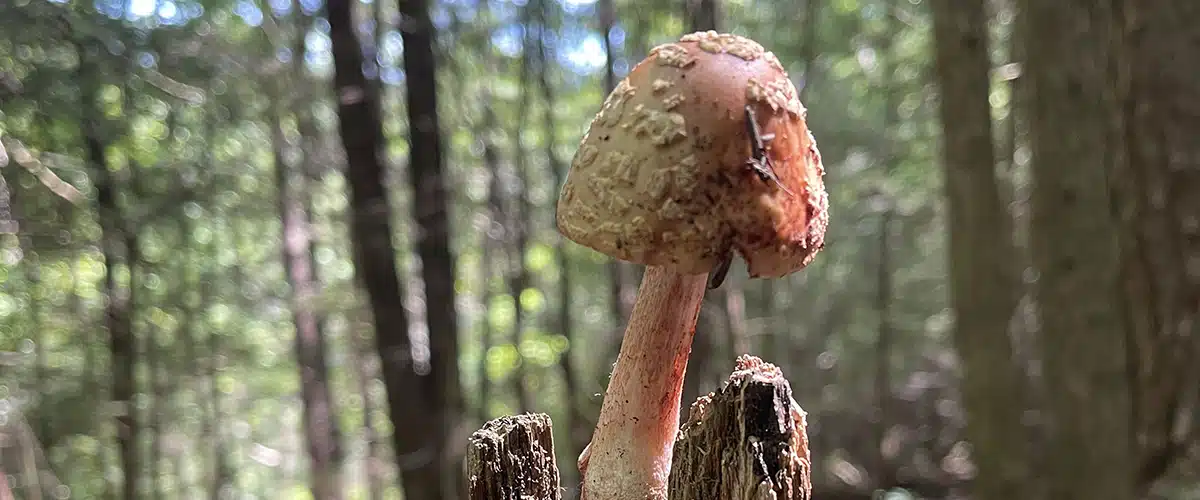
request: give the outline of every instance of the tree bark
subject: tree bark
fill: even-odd
[[[570,276],[571,263],[566,250],[567,243],[565,238],[555,238],[556,264],[559,270],[558,290],[559,302],[557,325],[561,334],[566,338],[569,348],[560,355],[559,364],[563,373],[566,396],[566,422],[568,437],[566,444],[567,456],[577,457],[590,440],[590,428],[578,399],[583,393],[572,357],[573,353],[579,351],[571,322],[574,298]],[[544,149],[548,166],[557,186],[563,186],[569,165],[558,156],[556,137],[558,126],[554,111],[559,108],[550,79],[549,72],[554,63],[549,56],[547,35],[549,31],[547,10],[553,3],[547,0],[539,0],[539,21],[542,27],[539,33],[538,50],[538,82],[543,98],[543,121]],[[568,468],[568,484],[575,484],[574,468]]]
[[[467,473],[469,485],[469,500],[557,500],[561,497],[558,477],[559,473],[555,460],[551,420],[546,414],[523,414],[501,418],[490,422],[471,436],[467,462]]]
[[[223,402],[225,398],[218,384],[218,377],[222,368],[218,362],[224,357],[225,345],[218,330],[209,326],[205,346],[209,357],[203,368],[209,394],[209,399],[201,425],[201,435],[210,443],[212,460],[209,493],[210,500],[221,500],[236,487],[236,471],[231,465],[226,435],[222,430],[227,428],[224,417],[226,413]],[[233,249],[233,283],[238,290],[245,290],[248,282],[244,272],[244,257],[241,251],[246,233],[242,224],[243,218],[234,215],[223,220],[226,231],[215,230],[214,235],[204,247],[200,255],[201,259],[216,262],[221,243],[218,237],[227,234],[229,246]],[[199,312],[204,315],[213,300],[215,286],[212,280],[201,280],[198,285],[199,293]],[[207,141],[215,141],[217,122],[214,111],[210,107],[205,116],[205,136]],[[205,153],[205,171],[214,172],[215,164],[210,147]],[[245,294],[239,294],[237,300],[239,306],[248,306]],[[215,221],[212,227],[221,228]],[[194,327],[196,321],[192,320],[190,324]]]
[[[129,446],[133,451],[123,451],[123,455],[130,457],[125,463],[137,464],[132,471],[125,472],[134,483],[125,483],[124,495],[144,495],[136,480],[142,472],[144,458],[139,450],[143,423],[134,398],[138,395],[138,363],[149,339],[144,336],[140,339],[135,330],[135,316],[140,305],[141,244],[138,229],[131,227],[122,206],[119,225],[125,251],[125,267],[128,276],[119,320],[120,340],[114,339],[110,341],[114,375],[118,382],[114,384],[114,393],[120,392],[125,403],[124,417],[129,430]],[[128,185],[134,200],[142,200],[142,192],[137,173],[142,167],[134,162],[129,162],[127,175]],[[128,360],[128,366],[117,366],[118,360]],[[132,108],[133,99],[131,94],[125,104]],[[122,352],[121,358],[116,355],[118,351]]]
[[[719,30],[720,20],[721,18],[720,13],[719,0],[685,0],[685,11],[688,24],[693,32],[698,31]]]
[[[314,303],[319,292],[313,257],[314,244],[309,217],[309,209],[305,205],[306,176],[294,174],[286,159],[287,142],[281,121],[283,111],[276,102],[270,111],[278,210],[281,222],[281,258],[289,287],[290,303],[295,331],[293,345],[299,369],[304,435],[309,464],[310,490],[316,500],[336,500],[344,497],[340,469],[341,459],[341,435],[329,385],[329,376],[323,320]],[[275,99],[285,89],[277,89]],[[294,106],[304,106],[298,102]]]
[[[25,291],[28,298],[28,335],[34,346],[34,372],[32,388],[36,398],[41,398],[50,394],[46,391],[47,375],[47,367],[46,358],[47,348],[41,310],[43,297],[39,258],[33,237],[33,228],[24,213],[25,191],[21,180],[22,170],[15,168],[0,168],[0,192],[6,191],[7,199],[0,199],[0,206],[7,209],[6,222],[11,222],[13,231],[20,254],[19,268],[24,277]],[[35,426],[36,434],[43,446],[50,447],[54,441],[51,435],[52,414],[39,402],[39,414]],[[0,164],[8,163],[7,157],[0,153]],[[0,143],[0,151],[4,150],[4,145]],[[10,289],[9,293],[16,292]]]
[[[193,293],[199,294],[197,280],[192,279],[191,269],[202,266],[195,256],[191,221],[185,210],[179,210],[175,218],[177,234],[177,247],[180,257],[176,266],[174,278],[179,296],[178,303],[179,323],[173,335],[181,345],[183,354],[186,358],[181,372],[167,374],[176,380],[174,387],[181,387],[190,379],[203,380],[203,374],[199,367],[199,352],[196,340],[196,324],[195,306],[192,301]],[[203,398],[189,391],[175,391],[176,407],[172,413],[176,418],[190,407],[188,403],[189,398],[202,408],[207,406]],[[184,477],[182,467],[174,467],[177,488],[183,490],[192,486]],[[173,463],[177,465],[179,452],[172,453]],[[201,417],[202,422],[207,421],[209,416],[205,413]],[[171,392],[169,388],[163,387],[163,395]]]
[[[692,404],[688,420],[681,429],[674,447],[669,483],[669,498],[673,500],[727,500],[757,498],[774,498],[782,500],[810,500],[811,496],[811,460],[806,432],[805,413],[793,399],[789,384],[777,367],[748,355],[738,357],[734,371],[719,391],[703,397]]]
[[[1121,135],[1128,145],[1126,157],[1114,164],[1110,175],[1117,221],[1120,226],[1122,299],[1127,325],[1136,355],[1130,358],[1136,386],[1134,396],[1138,458],[1137,487],[1142,494],[1183,456],[1200,433],[1200,408],[1188,403],[1188,394],[1200,394],[1200,273],[1200,152],[1200,146],[1195,139],[1200,132],[1200,75],[1191,55],[1200,49],[1200,5],[1190,1],[1166,0],[1134,1],[1124,1],[1117,21],[1120,39],[1118,71]]]
[[[493,330],[490,317],[487,313],[490,309],[494,292],[492,288],[492,280],[496,273],[495,252],[497,248],[503,249],[502,242],[497,241],[496,234],[503,234],[504,209],[503,204],[503,190],[500,177],[501,171],[499,152],[492,135],[499,132],[494,109],[490,104],[493,96],[490,86],[485,83],[482,99],[484,104],[482,129],[480,134],[483,138],[485,167],[489,175],[487,211],[487,225],[483,235],[481,265],[481,303],[484,313],[481,335],[482,339],[482,353],[479,366],[480,388],[480,420],[486,422],[489,418],[488,409],[492,398],[491,385],[487,369],[488,353],[493,345]]]
[[[517,117],[512,130],[513,152],[512,173],[517,185],[508,213],[506,229],[508,255],[507,278],[510,296],[514,304],[514,319],[511,340],[517,351],[517,361],[512,375],[514,391],[517,395],[519,412],[526,413],[533,411],[533,400],[527,384],[527,364],[521,351],[527,321],[521,298],[522,293],[530,284],[531,276],[524,262],[532,223],[532,204],[529,198],[528,156],[524,144],[524,132],[529,111],[533,72],[532,68],[536,39],[533,33],[533,22],[534,2],[529,2],[522,9],[521,22],[526,28],[522,43],[521,61],[519,65]]]
[[[69,308],[71,317],[81,325],[75,331],[77,338],[84,340],[79,347],[83,350],[82,361],[82,372],[84,379],[80,385],[88,397],[88,403],[99,406],[103,400],[103,386],[100,371],[96,357],[96,349],[99,343],[99,336],[90,326],[89,315],[80,290],[81,286],[80,259],[76,256],[69,262],[70,282]],[[92,470],[101,473],[109,462],[110,452],[104,447],[100,447],[91,459]],[[110,487],[106,486],[101,489],[101,499],[111,500],[113,495]],[[82,219],[82,215],[78,214],[75,216]]]
[[[319,132],[309,101],[317,92],[304,64],[307,52],[305,41],[308,18],[302,17],[295,21],[293,43],[296,48],[291,70],[294,83],[291,96],[302,158],[298,170],[281,163],[284,157],[276,156],[276,165],[283,177],[277,177],[281,215],[288,214],[280,220],[287,222],[284,232],[285,261],[294,262],[284,270],[293,279],[294,320],[297,330],[295,346],[302,373],[302,400],[312,403],[312,422],[306,421],[306,432],[317,433],[319,439],[309,439],[309,452],[314,461],[314,486],[320,481],[333,498],[343,498],[344,482],[341,470],[344,464],[344,435],[340,428],[329,379],[327,330],[328,318],[312,302],[320,295],[321,281],[316,255],[318,241],[314,228],[313,185],[318,178],[319,162],[317,151]],[[374,491],[377,465],[372,463],[367,468],[370,491]],[[371,446],[375,445],[374,429],[369,420],[364,425]],[[383,4],[380,0],[374,10],[378,28]],[[320,449],[322,466],[316,466],[314,447]],[[370,408],[369,395],[364,393],[364,413]],[[357,340],[351,342],[351,350],[357,354],[359,347]],[[305,388],[306,377],[312,383]]]
[[[371,350],[369,335],[362,334],[369,328],[369,322],[357,320],[357,311],[350,317],[351,331],[356,332],[352,337],[352,354],[356,367],[355,374],[359,392],[362,398],[363,437],[366,442],[366,452],[363,459],[367,485],[367,499],[372,500],[383,500],[385,491],[384,452],[379,429],[375,422],[376,400],[370,389],[372,382],[376,379],[378,370],[378,359]]]
[[[137,442],[139,431],[133,400],[135,389],[134,367],[137,360],[131,317],[133,302],[135,249],[126,247],[129,241],[123,215],[116,198],[116,181],[110,171],[105,151],[106,145],[101,137],[94,85],[91,81],[93,69],[91,64],[85,62],[79,66],[80,81],[85,82],[82,103],[83,112],[81,133],[84,139],[87,166],[96,190],[96,205],[101,233],[101,249],[105,270],[102,290],[105,297],[105,327],[108,331],[112,382],[111,396],[117,412],[116,420],[117,440],[123,475],[122,498],[132,500],[138,499],[137,480],[140,463]],[[129,288],[123,292],[117,282],[116,273],[122,262],[120,255],[124,249],[127,253],[124,264],[131,270]],[[78,50],[81,62],[91,58],[81,46]]]
[[[740,275],[728,277],[726,287],[722,292],[722,304],[724,312],[725,323],[724,327],[727,334],[727,342],[730,353],[734,359],[743,354],[749,354],[750,348],[748,327],[746,321],[746,312],[744,284],[747,280]]]
[[[1081,0],[1026,1],[1023,6],[1028,24],[1026,73],[1030,92],[1030,127],[1033,183],[1031,222],[1031,253],[1039,274],[1035,289],[1040,312],[1042,353],[1049,414],[1049,445],[1046,475],[1049,498],[1066,500],[1101,498],[1136,499],[1133,470],[1136,462],[1134,450],[1129,356],[1132,351],[1122,319],[1118,285],[1119,256],[1106,171],[1126,154],[1117,133],[1117,84],[1111,74],[1117,6]]]
[[[165,385],[166,369],[162,361],[164,350],[159,341],[160,332],[153,326],[145,331],[146,341],[145,351],[147,376],[151,390],[151,403],[148,411],[149,443],[149,454],[147,458],[149,499],[161,499],[165,497],[161,479],[164,445],[163,432],[167,400],[167,389]]]
[[[880,83],[884,96],[882,125],[883,129],[882,174],[884,209],[879,215],[875,293],[875,306],[877,317],[877,333],[874,364],[873,453],[870,474],[877,489],[888,490],[897,481],[885,450],[887,432],[892,422],[890,403],[892,399],[892,360],[897,330],[892,319],[893,285],[893,230],[896,217],[895,210],[896,201],[889,190],[897,161],[897,142],[893,139],[898,119],[899,94],[895,80],[896,58],[893,41],[898,35],[899,27],[895,3],[889,2],[885,7],[886,28],[880,48],[880,55],[882,78]]]
[[[949,206],[949,243],[951,303],[955,311],[954,345],[963,364],[962,394],[968,417],[967,434],[978,473],[972,488],[976,499],[1032,498],[1030,458],[1021,416],[1025,410],[1022,373],[1014,359],[1008,328],[1016,312],[1021,291],[1013,257],[1011,221],[1002,200],[996,175],[989,104],[989,60],[985,0],[936,0],[934,4],[935,65],[942,96],[940,115],[944,130],[945,188]]]
[[[350,193],[351,229],[356,275],[367,291],[392,425],[393,446],[406,498],[414,500],[434,500],[454,497],[444,476],[445,395],[443,389],[432,376],[418,373],[413,362],[407,314],[396,266],[385,173],[381,159],[383,136],[377,95],[362,73],[362,54],[352,20],[350,0],[333,0],[326,3],[335,71],[334,88],[338,101],[339,130],[347,160],[346,176]],[[406,68],[411,79],[419,77],[406,66],[422,61],[432,65],[427,23],[416,36],[405,30]],[[430,89],[415,85],[408,97],[418,104],[412,111],[418,119],[412,122],[416,133],[436,126],[436,116],[426,116]],[[413,143],[413,154],[422,153],[411,165],[415,178],[421,180],[420,187],[437,187],[440,183],[426,186],[430,166],[423,163],[439,157],[421,137]],[[436,283],[426,301],[432,304],[439,291]],[[437,269],[438,259],[422,262],[426,268]],[[445,336],[445,331],[434,330],[431,323],[430,338]],[[423,221],[433,222],[446,215],[438,215],[425,215]],[[423,11],[423,5],[413,6],[405,2],[403,9]],[[437,364],[445,352],[435,352],[431,363]],[[438,207],[426,206],[421,211],[437,211]],[[432,235],[426,234],[421,240],[427,244]]]
[[[438,112],[435,48],[435,29],[430,18],[428,0],[399,0],[398,9],[402,21],[400,28],[404,49],[403,68],[407,78],[407,106],[410,137],[409,180],[413,195],[412,208],[416,222],[416,250],[421,263],[430,349],[430,403],[437,443],[433,454],[446,492],[451,497],[457,496],[463,445],[449,442],[464,425],[462,392],[458,366],[459,346],[455,287],[456,273],[451,233],[446,170],[444,164]]]
[[[811,86],[815,79],[816,71],[816,51],[820,11],[823,0],[805,0],[804,28],[800,50],[800,57],[804,64],[803,81],[798,90],[798,97],[802,103],[806,101],[811,91]]]

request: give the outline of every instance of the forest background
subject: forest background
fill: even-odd
[[[1200,499],[1200,142],[1200,2],[1185,0],[803,0],[594,0],[0,0],[0,470],[17,498],[458,498],[467,437],[487,419],[529,410],[553,416],[566,497],[578,494],[575,458],[588,441],[641,271],[566,241],[553,226],[554,203],[578,141],[609,89],[655,46],[695,30],[714,29],[750,36],[777,54],[798,88],[826,166],[831,218],[826,247],[809,268],[780,280],[750,280],[740,262],[705,302],[687,374],[684,402],[714,389],[742,352],[781,365],[808,416],[816,499],[925,498]]]

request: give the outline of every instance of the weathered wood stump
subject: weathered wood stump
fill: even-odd
[[[702,397],[691,406],[689,417],[676,438],[669,480],[669,499],[674,500],[811,500],[811,463],[806,432],[805,413],[793,399],[790,386],[777,367],[752,356],[744,355],[738,358],[734,371],[719,390]],[[467,466],[470,500],[559,500],[561,496],[554,454],[550,418],[544,414],[505,416],[489,422],[471,436]]]
[[[467,469],[469,488],[469,498],[473,500],[558,500],[560,496],[558,471],[554,455],[551,418],[545,414],[523,414],[504,417],[490,421],[481,429],[472,434],[467,459]]]
[[[790,386],[777,367],[752,356],[744,355],[739,357],[734,371],[718,391],[700,398],[692,405],[688,420],[682,427],[675,443],[669,481],[669,498],[673,500],[722,500],[747,499],[809,500],[811,496],[811,464],[806,433],[805,413],[792,398]]]

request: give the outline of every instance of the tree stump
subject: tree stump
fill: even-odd
[[[469,486],[469,499],[474,500],[560,500],[559,476],[554,454],[551,419],[545,414],[523,414],[504,417],[490,421],[481,429],[471,435],[467,461],[467,470]]]
[[[811,500],[811,464],[806,433],[805,413],[792,398],[790,386],[777,367],[752,356],[744,355],[738,358],[735,370],[719,390],[699,399],[692,405],[688,420],[681,429],[675,443],[669,481],[669,499],[674,500],[755,500],[759,499]]]
[[[806,433],[805,413],[793,399],[790,386],[777,367],[752,356],[744,355],[738,358],[734,371],[719,390],[702,397],[691,406],[689,417],[676,438],[669,480],[669,500],[811,500],[811,464]],[[545,414],[527,414],[500,418],[489,422],[471,436],[467,464],[470,500],[560,500],[559,478],[554,456],[551,419]]]

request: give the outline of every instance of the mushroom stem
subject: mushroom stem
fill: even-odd
[[[638,499],[665,500],[673,445],[678,428],[682,385],[700,308],[707,284],[707,274],[692,275],[680,274],[663,266],[649,266],[645,273],[606,393],[591,443],[579,460],[583,481],[581,500]]]

